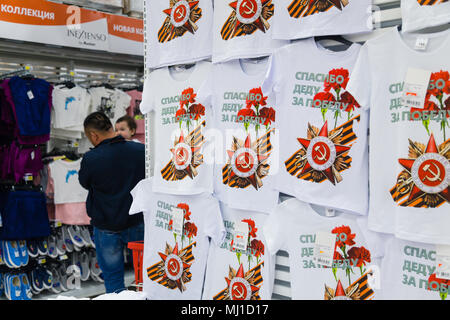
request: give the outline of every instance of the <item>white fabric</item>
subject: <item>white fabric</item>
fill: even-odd
[[[277,48],[287,43],[286,41],[276,40],[272,40],[272,32],[274,28],[273,5],[273,1],[267,0],[234,0],[214,0],[214,5],[213,52],[212,59],[213,63],[223,62],[239,58],[247,58],[265,56],[270,54]],[[246,28],[251,29],[245,33]],[[265,13],[270,10],[271,13]]]
[[[362,215],[367,214],[368,200],[368,148],[367,143],[368,109],[355,107],[351,112],[346,112],[347,106],[342,111],[338,105],[330,106],[324,116],[317,95],[325,92],[325,80],[330,72],[329,82],[335,87],[330,89],[328,94],[333,96],[335,100],[340,101],[345,97],[345,85],[356,61],[361,46],[355,43],[345,51],[335,52],[325,49],[315,42],[312,37],[284,47],[276,51],[272,57],[271,66],[263,86],[263,92],[268,93],[272,90],[276,93],[277,125],[280,129],[280,156],[276,187],[281,192],[294,196],[303,201]],[[332,70],[348,71],[346,76],[336,73]],[[312,59],[298,59],[299,52],[305,57],[315,57]],[[339,82],[330,80],[336,78]],[[336,118],[336,111],[340,112]]]
[[[361,33],[371,31],[373,27],[372,16],[372,0],[335,0],[331,1],[325,0],[312,1],[294,0],[273,0],[276,6],[273,36],[274,39],[296,39],[314,36],[329,35],[339,35]],[[318,11],[315,3],[324,4],[330,8],[326,11],[322,12]],[[331,5],[331,2],[340,3],[342,10],[338,9],[336,5]],[[311,10],[313,14],[307,16],[309,4],[312,4]],[[291,16],[289,9],[290,7],[294,8]],[[347,2],[346,7],[341,4]],[[295,18],[296,14],[301,15]]]
[[[236,277],[242,278],[237,275],[241,265],[244,276],[250,270],[257,273],[260,272],[262,280],[248,281],[242,283],[255,286],[254,291],[247,291],[242,288],[238,288],[239,293],[244,295],[239,299],[258,297],[263,300],[271,300],[275,271],[275,255],[269,253],[262,229],[268,216],[261,212],[239,210],[233,209],[222,203],[221,204],[221,210],[227,232],[227,236],[223,243],[218,245],[211,244],[208,259],[204,290],[202,299],[207,300],[217,300],[224,296],[229,298],[231,290],[227,290],[227,295],[221,292],[229,287],[233,282],[240,281],[229,275],[230,268],[233,268],[236,273]],[[254,233],[248,236],[248,243],[256,243],[247,247],[247,251],[237,251],[232,248],[235,226],[239,222],[249,223],[249,230],[256,228]],[[255,244],[261,242],[263,246],[263,253],[260,254]],[[228,277],[229,283],[224,279]],[[250,225],[254,221],[254,227]]]
[[[155,111],[154,138],[155,145],[154,154],[154,177],[153,181],[154,191],[175,194],[196,194],[204,192],[213,193],[213,144],[209,143],[206,130],[210,126],[211,108],[205,107],[205,114],[197,120],[193,119],[189,120],[189,129],[187,117],[176,117],[176,112],[183,109],[186,113],[188,108],[184,104],[182,109],[180,99],[189,98],[189,108],[199,103],[197,97],[198,91],[207,77],[211,69],[211,62],[199,62],[188,69],[167,67],[156,70],[151,73],[144,84],[143,100],[140,107],[143,114],[151,111]],[[181,149],[183,157],[182,166],[175,167],[173,164],[177,161],[182,141],[186,142],[190,135],[192,138],[198,129],[198,135],[203,135],[205,140],[202,145],[200,139],[192,143],[191,148],[185,147]],[[197,166],[195,154],[203,156],[203,162]],[[193,147],[201,148],[194,151]],[[175,173],[180,173],[180,176],[175,176]],[[164,179],[162,171],[166,173]],[[205,126],[201,127],[204,120]]]
[[[127,114],[126,109],[130,106],[131,97],[123,91],[118,89],[110,89],[103,87],[94,87],[89,89],[89,93],[91,94],[91,100],[90,113],[98,111],[104,112],[112,122],[113,127],[117,119]]]
[[[202,293],[210,240],[217,244],[221,244],[226,234],[218,201],[209,194],[204,194],[192,196],[177,196],[153,192],[151,178],[140,181],[131,192],[133,199],[130,214],[143,212],[145,227],[143,266],[143,290],[150,299],[160,300],[199,300]],[[168,227],[177,206],[187,208],[190,213],[183,221],[183,233],[188,231],[188,223],[196,225],[196,235],[176,235]],[[164,259],[172,270],[183,271],[174,275],[170,283],[171,289],[163,284],[164,275],[168,275],[170,271],[164,267]],[[160,276],[155,276],[154,280],[150,279],[149,275],[155,275],[152,271],[157,264],[162,268]],[[176,245],[178,249],[178,259],[167,254],[175,254]],[[179,260],[173,267],[172,259]],[[189,248],[193,250],[189,255]],[[183,268],[177,267],[183,265]]]
[[[178,64],[190,63],[202,60],[211,57],[212,51],[212,41],[213,11],[212,0],[160,0],[147,2],[147,34],[148,44],[147,57],[148,67],[153,68]],[[180,36],[176,36],[177,32],[185,32]],[[201,15],[199,19],[195,18],[199,12]],[[160,33],[166,36],[159,38]],[[164,26],[168,29],[164,32]],[[175,36],[171,36],[173,30]],[[187,6],[191,8],[186,10]]]
[[[438,288],[437,283],[434,283],[433,277],[429,282],[431,275],[436,273],[436,253],[434,245],[407,241],[391,236],[385,242],[385,254],[382,261],[380,273],[381,277],[381,298],[384,300],[441,300],[440,295],[438,291],[432,290],[427,290],[430,284],[434,290]],[[447,287],[442,286],[443,290]]]
[[[205,105],[212,105],[214,115],[213,126],[219,135],[215,141],[214,191],[216,196],[232,208],[252,210],[269,213],[276,205],[278,201],[278,191],[273,189],[278,168],[278,134],[271,130],[276,128],[273,121],[267,128],[261,123],[257,133],[255,123],[249,125],[246,132],[243,121],[236,123],[239,110],[246,109],[246,101],[250,90],[260,88],[269,65],[267,57],[258,62],[242,59],[214,65],[210,77],[199,91],[199,101],[205,101]],[[263,170],[264,166],[255,159],[256,171],[246,178],[247,172],[237,176],[238,180],[227,180],[236,173],[240,174],[238,167],[232,163],[232,151],[240,152],[244,150],[246,137],[250,135],[250,143],[255,143],[257,139],[257,134],[261,141],[265,141],[264,136],[268,133],[272,149],[268,152],[262,151],[264,143],[260,149],[254,146],[253,151],[269,156],[268,160],[264,162],[270,165],[269,172],[260,177],[259,170]],[[273,95],[264,95],[267,99],[267,106],[260,106],[259,110],[270,107],[278,111]],[[233,150],[233,137],[240,139],[240,146],[239,150]],[[241,187],[232,187],[238,184],[234,181],[246,181]],[[225,181],[223,171],[228,169],[226,176]],[[255,182],[259,179],[260,184]],[[256,111],[253,105],[252,110]]]
[[[446,24],[450,22],[450,2],[444,2],[441,0],[424,1],[426,0],[401,0],[402,22],[402,32],[409,32],[427,28]],[[431,3],[427,4],[419,4],[421,3]]]
[[[381,36],[367,42],[363,47],[347,88],[363,107],[371,109],[370,126],[370,173],[369,177],[370,191],[369,225],[372,230],[387,233],[394,233],[402,239],[420,242],[450,244],[450,219],[448,197],[445,202],[445,192],[449,192],[448,182],[450,171],[441,169],[441,182],[448,185],[437,197],[439,201],[444,200],[439,207],[433,208],[436,195],[427,194],[435,199],[431,202],[420,201],[422,207],[407,206],[407,200],[416,184],[411,180],[407,184],[402,197],[397,201],[391,196],[400,174],[408,180],[412,171],[401,165],[401,159],[417,159],[419,154],[412,152],[413,144],[424,154],[432,132],[437,147],[443,148],[444,139],[440,119],[434,115],[435,120],[431,120],[428,126],[430,136],[421,120],[410,120],[411,109],[402,107],[400,99],[403,93],[403,84],[408,68],[424,69],[434,73],[442,71],[448,76],[450,65],[447,54],[450,49],[450,32],[431,34],[400,34],[396,28]],[[423,51],[413,50],[417,36],[429,38],[427,49]],[[436,97],[431,95],[429,100],[442,110],[442,106]],[[443,82],[448,91],[449,83],[440,75],[434,82],[439,83]],[[444,92],[442,99],[443,103],[449,95]],[[413,197],[411,201],[415,202],[422,197]],[[441,162],[448,165],[448,151],[446,161]],[[445,141],[448,139],[448,127]],[[428,113],[423,114],[428,118]]]
[[[90,98],[87,90],[78,86],[71,88],[71,89],[60,86],[56,86],[53,90],[52,95],[52,102],[53,104],[52,113],[54,113],[54,118],[52,122],[52,128],[73,130],[74,128],[80,131],[80,126],[82,132],[82,125],[84,120],[88,113],[89,109]]]
[[[87,198],[88,191],[81,186],[78,179],[78,174],[80,169],[81,159],[74,161],[56,160],[49,164],[50,173],[54,183],[54,203],[59,204],[85,202]]]
[[[128,290],[124,290],[119,293],[113,293],[103,294],[92,299],[93,300],[146,300],[146,294],[143,292],[137,292]]]
[[[286,250],[289,255],[292,300],[324,300],[326,286],[333,290],[337,289],[338,279],[345,290],[353,284],[366,272],[377,267],[379,252],[377,252],[378,244],[370,241],[376,237],[367,237],[368,231],[365,221],[368,217],[360,217],[339,212],[333,217],[324,217],[324,208],[310,205],[293,198],[282,202],[266,221],[264,228],[264,233],[269,251],[273,254],[280,250]],[[325,232],[335,235],[337,239],[342,239],[342,244],[346,243],[345,248],[337,241],[335,251],[340,254],[344,260],[340,263],[336,254],[334,258],[336,278],[333,274],[332,268],[322,268],[313,260],[315,240],[317,232]],[[370,252],[370,259],[363,260],[353,253],[362,247]],[[372,288],[375,292],[370,298],[378,299],[376,289]],[[347,274],[345,268],[346,262],[351,270]],[[361,260],[362,270],[356,266]],[[344,232],[344,226],[351,229]],[[352,258],[353,265],[349,264]]]

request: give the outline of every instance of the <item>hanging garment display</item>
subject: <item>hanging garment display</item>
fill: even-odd
[[[278,168],[277,163],[278,137],[276,131],[277,108],[275,104],[274,96],[265,94],[260,90],[269,66],[268,57],[261,60],[252,60],[242,59],[214,65],[210,77],[199,91],[199,101],[204,100],[207,106],[212,105],[214,117],[213,127],[221,134],[216,137],[215,147],[214,192],[218,198],[233,208],[259,211],[269,213],[278,204],[278,191],[274,190],[275,174]]]
[[[271,67],[262,90],[267,94],[273,91],[276,97],[277,113],[277,125],[280,129],[280,157],[276,188],[281,192],[294,196],[303,201],[362,215],[367,214],[368,198],[368,148],[367,143],[368,109],[361,106],[346,89],[348,81],[360,49],[360,45],[354,44],[344,51],[334,52],[321,47],[312,37],[280,49],[272,56]],[[299,52],[305,57],[316,57],[312,60],[297,59]]]
[[[211,63],[205,62],[199,62],[188,68],[183,67],[165,68],[159,69],[151,73],[144,85],[143,100],[141,104],[141,110],[144,114],[150,111],[155,111],[155,160],[153,185],[155,192],[162,192],[176,194],[193,194],[205,192],[213,193],[213,145],[207,141],[206,130],[211,124],[211,108],[203,106],[197,99],[198,91],[206,79],[211,69]]]
[[[447,0],[401,0],[402,24],[402,32],[409,32],[450,23],[450,2]]]
[[[111,89],[104,87],[94,87],[89,89],[89,92],[91,96],[91,100],[90,113],[98,111],[105,113],[114,125],[118,118],[126,115],[127,111],[126,111],[130,104],[131,97],[127,94],[121,90],[117,89]]]
[[[239,58],[247,58],[265,56],[270,54],[277,48],[288,43],[285,41],[277,40],[273,40],[272,35],[275,7],[272,0],[214,0],[214,6],[213,51],[212,60],[214,63],[227,61]]]
[[[67,88],[63,86],[55,86],[52,95],[53,103],[53,112],[54,119],[52,122],[52,127],[60,129],[78,129],[79,131],[83,131],[82,123],[88,114],[90,101],[90,97],[87,90],[78,86],[71,88]]]
[[[264,232],[269,252],[274,254],[279,250],[286,250],[289,254],[292,300],[361,300],[378,299],[377,290],[370,285],[374,269],[378,268],[378,262],[379,254],[377,249],[379,245],[371,240],[376,238],[367,235],[368,231],[365,221],[368,217],[360,217],[339,212],[334,215],[328,216],[325,208],[308,204],[293,198],[282,202],[266,221],[264,228]]]
[[[162,0],[158,1],[150,1],[147,5],[147,37],[149,46],[153,49],[147,51],[148,68],[156,68],[164,66],[196,62],[211,57],[212,51],[212,39],[213,13],[212,0]]]
[[[153,192],[151,179],[144,179],[131,191],[133,198],[130,214],[143,212],[146,228],[144,246],[143,267],[144,291],[151,300],[200,300],[203,289],[206,265],[210,241],[217,245],[222,243],[226,234],[218,202],[215,198],[208,194],[189,196],[177,196]]]
[[[450,183],[448,108],[450,100],[449,64],[447,52],[450,48],[450,35],[448,31],[432,34],[401,34],[396,28],[368,42],[363,47],[347,88],[363,108],[370,108],[370,173],[369,177],[370,191],[369,226],[375,231],[394,234],[402,239],[419,242],[450,244],[450,218],[448,214],[450,198]],[[425,47],[417,43],[418,39],[424,39]]]
[[[259,212],[233,209],[221,202],[221,209],[224,225],[227,231],[227,235],[223,243],[219,244],[212,243],[209,250],[207,268],[202,300],[271,300],[275,271],[275,255],[268,253],[262,229],[268,216]]]
[[[371,31],[373,27],[372,12],[372,0],[272,0],[276,6],[276,10],[274,16],[274,22],[273,39],[296,39],[314,36],[329,35],[339,35],[361,33]]]

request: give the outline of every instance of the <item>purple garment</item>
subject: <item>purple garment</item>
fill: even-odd
[[[15,134],[19,143],[25,145],[42,144],[46,142],[50,139],[50,124],[52,104],[52,98],[53,86],[44,80],[35,78],[31,79],[23,79],[19,77],[13,77],[4,81],[4,93],[7,101],[11,105],[16,125],[15,130]],[[30,91],[33,95],[31,100],[29,96]]]
[[[7,85],[7,82],[3,81],[4,82],[0,82],[0,135],[5,137],[14,138],[15,128],[15,121],[11,106],[6,98],[4,90],[4,85]]]
[[[14,178],[17,183],[21,181],[25,174],[31,174],[35,177],[38,177],[39,171],[43,168],[42,155],[41,149],[39,147],[33,148],[29,147],[23,148],[16,143],[12,143],[10,149],[10,163],[9,168],[10,172],[12,171]]]

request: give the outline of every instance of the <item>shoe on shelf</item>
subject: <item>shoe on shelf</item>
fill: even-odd
[[[44,287],[41,275],[40,276],[39,270],[40,269],[36,268],[32,270],[31,270],[29,274],[29,279],[31,283],[31,287],[34,293],[39,293],[44,290]]]
[[[27,243],[25,240],[20,240],[18,241],[17,241],[21,258],[21,264],[22,266],[26,266],[27,265],[29,261],[29,257]]]
[[[56,235],[55,237],[56,241],[56,246],[57,254],[60,255],[64,255],[66,252],[66,247],[63,238],[62,231],[59,231]]]
[[[12,264],[8,256],[8,253],[6,247],[6,241],[0,241],[1,247],[2,260],[5,265],[9,268],[13,268],[16,266],[12,265]],[[6,277],[6,274],[3,276]]]
[[[10,275],[7,277],[8,295],[9,300],[22,300],[22,287],[20,277],[17,275]]]
[[[92,245],[91,235],[87,227],[83,226],[81,226],[80,229],[81,238],[85,245],[86,246],[92,246],[93,244]]]
[[[52,258],[56,258],[58,257],[58,253],[56,247],[56,240],[55,236],[51,235],[48,238],[47,243],[48,241],[48,255]]]
[[[62,235],[66,251],[70,253],[73,252],[74,248],[74,245],[68,233],[68,230],[66,226],[63,226],[62,229]]]
[[[0,273],[0,295],[1,297],[4,293],[4,288],[3,275],[4,274]]]
[[[9,266],[12,268],[19,268],[22,264],[22,260],[19,247],[17,241],[4,241],[4,255],[6,259],[10,264]]]
[[[29,280],[26,274],[24,273],[23,273],[19,275],[20,281],[21,279],[22,296],[22,300],[31,300],[32,296],[31,288]]]
[[[55,293],[61,293],[62,289],[61,288],[60,278],[58,272],[55,268],[52,268],[50,271],[52,275],[52,286],[50,290]]]
[[[80,227],[75,225],[71,225],[69,226],[68,227],[68,231],[70,238],[75,246],[82,247],[84,246],[84,242],[81,237]]]
[[[82,252],[79,257],[79,261],[81,268],[81,279],[82,281],[86,281],[89,279],[90,273],[89,257],[87,252]]]
[[[39,254],[37,245],[37,241],[33,240],[29,240],[28,242],[27,240],[27,245],[28,255],[32,258],[36,258]]]
[[[37,241],[37,246],[39,255],[48,255],[48,243],[46,238],[42,239]]]
[[[45,268],[39,268],[39,275],[41,278],[43,285],[44,289],[51,289],[52,287],[53,277],[52,272]]]
[[[91,274],[95,276],[99,276],[102,272],[98,264],[97,256],[95,251],[93,249],[90,253],[90,268]]]
[[[60,286],[62,290],[63,291],[65,292],[69,290],[67,282],[68,282],[68,276],[66,270],[67,270],[67,266],[64,264],[62,264],[58,266],[56,270],[58,273],[58,274],[60,281]]]
[[[4,275],[3,273],[2,282],[3,280],[4,290],[5,295],[9,301],[10,300],[11,300],[9,292],[9,284],[8,286],[9,280],[9,276],[11,276],[7,273],[5,273]]]

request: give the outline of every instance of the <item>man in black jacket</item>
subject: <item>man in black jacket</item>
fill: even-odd
[[[94,238],[99,266],[102,271],[105,283],[106,293],[119,292],[125,289],[124,278],[124,249],[129,241],[144,240],[144,227],[142,213],[130,216],[129,211],[132,201],[131,191],[139,181],[145,178],[145,148],[143,144],[127,141],[121,136],[115,133],[111,122],[105,114],[100,112],[94,112],[87,117],[84,122],[84,128],[86,136],[95,147],[84,155],[79,173],[79,181],[82,186],[89,191],[86,203],[87,213],[94,228]]]

